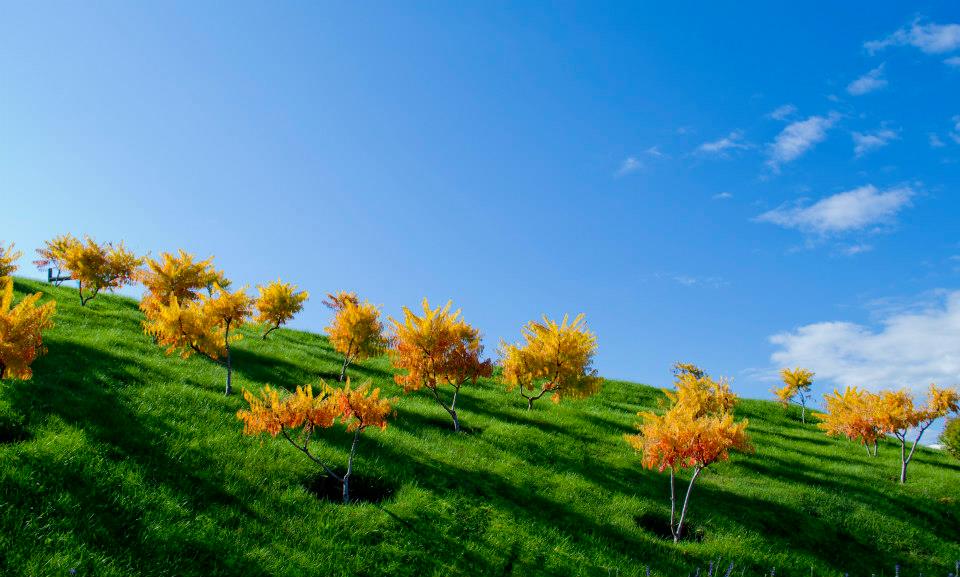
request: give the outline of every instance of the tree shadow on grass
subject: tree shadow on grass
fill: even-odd
[[[189,572],[196,567],[232,567],[237,575],[266,575],[265,571],[218,535],[207,535],[200,539],[147,525],[144,519],[156,505],[143,498],[142,489],[155,485],[174,494],[177,502],[186,505],[186,516],[215,515],[223,509],[246,516],[255,515],[240,499],[223,489],[223,479],[207,466],[208,458],[197,450],[187,451],[174,457],[167,453],[166,440],[178,434],[158,419],[132,412],[124,402],[123,389],[138,388],[142,383],[132,382],[124,367],[133,360],[71,342],[69,346],[52,347],[42,363],[58,370],[37,370],[34,380],[15,383],[6,393],[11,404],[26,417],[31,426],[39,426],[51,417],[83,431],[93,442],[88,450],[102,453],[107,462],[102,471],[116,471],[109,463],[134,463],[133,477],[113,478],[54,458],[28,459],[26,465],[41,474],[48,486],[7,487],[3,490],[17,493],[14,501],[28,519],[34,511],[53,509],[57,525],[69,526],[78,539],[122,565],[129,564],[149,573],[169,572],[179,558],[184,561],[183,571]],[[50,499],[57,493],[70,495],[70,499]]]

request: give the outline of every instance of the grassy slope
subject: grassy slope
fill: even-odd
[[[343,505],[319,499],[303,487],[317,474],[313,465],[282,440],[243,437],[233,413],[244,404],[240,395],[222,396],[223,369],[203,359],[168,357],[140,332],[140,314],[132,300],[104,295],[81,310],[74,290],[18,279],[18,292],[41,290],[58,300],[57,326],[46,338],[50,353],[36,362],[33,381],[0,383],[0,401],[27,419],[25,438],[0,443],[0,575],[100,575],[509,575],[641,575],[647,563],[660,575],[677,575],[715,559],[734,560],[750,574],[776,565],[778,575],[822,575],[890,573],[894,564],[943,576],[960,556],[960,465],[930,450],[918,451],[908,487],[897,486],[895,446],[884,445],[877,460],[850,443],[831,440],[769,402],[743,400],[738,412],[749,419],[757,455],[736,458],[703,476],[692,497],[692,521],[703,540],[675,545],[645,527],[668,510],[666,476],[644,471],[623,440],[637,410],[657,406],[658,390],[627,382],[609,382],[597,398],[555,406],[546,401],[528,413],[519,400],[488,381],[464,393],[461,403],[465,434],[453,434],[443,411],[422,393],[401,397],[395,422],[386,432],[371,431],[361,440],[357,474],[395,489],[384,502]],[[282,329],[263,342],[251,334],[238,344],[235,359],[237,388],[270,383],[288,388],[323,377],[336,379],[339,360],[322,336]],[[353,378],[370,377],[392,394],[398,394],[385,358],[352,369]],[[337,430],[322,453],[342,466],[348,436]]]

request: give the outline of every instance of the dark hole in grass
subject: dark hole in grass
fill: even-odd
[[[647,511],[633,517],[635,523],[638,527],[647,531],[662,539],[668,540],[672,541],[673,537],[670,527],[669,515]],[[705,534],[702,528],[692,525],[688,520],[685,524],[681,541],[703,542]]]
[[[358,502],[379,503],[387,500],[394,494],[398,487],[387,479],[366,477],[353,473],[350,479],[350,496],[351,502]],[[324,474],[317,474],[307,480],[304,485],[307,490],[318,499],[335,503],[342,503],[342,486],[339,481]]]

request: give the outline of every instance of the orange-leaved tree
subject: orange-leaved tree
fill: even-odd
[[[479,331],[465,322],[460,315],[460,310],[450,311],[451,301],[443,307],[431,308],[426,298],[422,301],[423,315],[419,316],[403,306],[403,322],[390,318],[394,332],[389,352],[394,366],[405,373],[395,375],[395,380],[407,393],[424,388],[430,390],[436,400],[452,418],[455,432],[461,430],[456,408],[457,398],[461,388],[467,382],[475,383],[481,377],[492,375],[492,361],[482,359],[483,348]],[[453,391],[449,404],[443,400],[440,390],[443,385],[449,385]]]
[[[880,401],[879,395],[856,387],[847,386],[842,393],[836,390],[831,394],[824,395],[826,412],[818,415],[821,422],[817,426],[831,436],[842,436],[863,444],[869,456],[876,456],[878,451],[878,441],[885,433],[878,418]]]
[[[924,405],[916,407],[912,396],[907,390],[885,391],[880,394],[878,413],[879,427],[885,432],[893,435],[901,442],[901,463],[900,484],[906,483],[907,468],[924,433],[936,420],[949,414],[960,411],[960,393],[951,388],[941,388],[931,383]],[[912,430],[917,432],[910,449],[907,453],[908,434]]]
[[[140,307],[147,317],[148,321],[157,315],[161,307],[169,305],[174,298],[182,305],[199,299],[202,291],[219,275],[212,265],[212,257],[198,262],[192,255],[180,249],[177,254],[162,253],[159,259],[146,258],[146,266],[141,272],[138,279],[146,289],[142,298]],[[222,289],[227,285],[221,284]]]
[[[330,306],[335,312],[330,325],[325,329],[335,350],[344,356],[340,377],[340,381],[344,380],[349,363],[360,361],[383,353],[388,343],[384,335],[384,328],[380,318],[380,308],[366,301],[361,303],[356,297],[337,300],[336,295],[328,295],[332,302],[337,302],[338,306]],[[351,293],[339,293],[353,295]]]
[[[5,248],[0,241],[0,278],[12,275],[18,268],[16,261],[22,256],[22,252],[15,250],[15,243],[12,243]]]
[[[359,299],[355,292],[342,291],[335,293],[327,293],[327,300],[321,301],[325,306],[336,312],[345,307],[348,303],[359,304]]]
[[[172,296],[168,304],[158,304],[154,315],[143,324],[145,332],[153,336],[159,345],[167,347],[167,355],[178,350],[182,358],[187,358],[195,352],[227,368],[225,394],[232,394],[232,371],[231,342],[241,339],[242,335],[230,332],[244,324],[251,315],[252,301],[243,288],[232,293],[217,286],[212,297],[201,295],[199,300],[187,300],[182,303],[176,296]]]
[[[56,306],[55,300],[38,306],[38,302],[42,297],[42,292],[24,297],[17,305],[13,306],[13,277],[0,277],[0,378],[30,379],[32,375],[31,364],[37,356],[45,351],[42,340],[42,332],[53,326],[53,317]]]
[[[266,339],[269,334],[290,320],[303,309],[304,303],[310,295],[305,291],[297,291],[295,285],[282,282],[279,279],[264,286],[258,286],[259,295],[254,304],[257,313],[255,321],[269,327],[262,335],[262,339]]]
[[[39,270],[50,269],[56,270],[56,275],[49,275],[54,278],[53,282],[55,286],[60,286],[64,280],[69,280],[61,276],[66,267],[66,256],[67,252],[71,247],[81,242],[70,234],[59,235],[50,240],[45,241],[43,247],[36,249],[38,259],[33,263]]]
[[[79,297],[82,306],[97,296],[101,290],[114,290],[132,282],[138,274],[138,269],[143,263],[143,259],[126,249],[122,242],[115,244],[108,243],[101,245],[87,235],[85,241],[72,243],[67,246],[61,264],[73,280],[77,280],[79,285]],[[85,296],[84,290],[89,291]]]
[[[702,471],[714,463],[728,459],[731,451],[752,452],[746,430],[748,423],[746,419],[736,422],[732,411],[737,398],[730,390],[726,381],[712,379],[696,366],[678,363],[675,367],[676,392],[665,391],[671,404],[662,416],[649,411],[637,413],[643,421],[636,425],[638,433],[624,437],[641,454],[643,467],[661,472],[669,469],[671,507],[670,528],[675,543],[681,538],[686,520],[690,496],[695,483]],[[693,469],[678,519],[676,513],[675,477],[678,471],[687,468]]]
[[[387,420],[394,412],[392,406],[397,399],[380,397],[380,388],[372,389],[369,381],[356,389],[352,389],[349,380],[343,389],[334,389],[321,382],[319,395],[315,395],[310,385],[298,387],[295,393],[282,395],[267,385],[257,397],[244,389],[244,398],[249,402],[250,408],[238,411],[237,416],[244,424],[244,433],[250,435],[265,433],[275,437],[281,435],[314,462],[321,466],[328,476],[340,482],[342,486],[342,497],[344,504],[350,501],[349,483],[353,470],[354,457],[361,433],[368,427],[387,429]],[[312,452],[310,446],[314,430],[332,427],[338,419],[354,435],[347,461],[346,472],[340,475]]]
[[[814,373],[808,369],[800,368],[791,369],[789,368],[784,368],[779,372],[785,386],[772,390],[783,406],[787,407],[791,401],[801,406],[801,420],[805,424],[805,415],[807,402],[811,397],[810,391],[812,386]]]
[[[560,324],[544,316],[542,322],[531,321],[524,326],[522,332],[523,342],[518,344],[501,343],[499,353],[503,370],[503,379],[509,392],[517,388],[521,396],[527,400],[527,410],[531,409],[534,402],[549,392],[554,403],[559,403],[562,398],[582,399],[600,392],[602,380],[591,366],[597,347],[595,335],[588,330],[585,324],[584,315],[580,314],[571,322],[566,314]]]

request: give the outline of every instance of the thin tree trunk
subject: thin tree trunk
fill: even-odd
[[[905,433],[904,437],[900,439],[901,441],[901,465],[900,483],[905,484],[906,480],[907,458],[906,460],[905,449],[906,444]]]
[[[904,434],[901,456],[903,460],[901,475],[901,483],[906,483],[906,470],[925,431],[930,425],[928,422],[927,424],[919,428],[917,436],[912,445],[909,453],[904,460],[903,455],[903,449],[905,448],[906,438],[906,431]]]
[[[225,395],[230,396],[232,393],[232,366],[231,351],[229,341],[230,321],[227,321],[225,331],[226,364],[226,372],[227,370],[226,378]]]
[[[873,445],[873,457],[876,457],[878,453],[878,442],[875,438]]]
[[[674,535],[674,542],[677,542],[682,535],[689,499],[695,482],[702,469],[703,468],[698,466],[694,471],[688,486],[676,532]]]
[[[345,355],[344,360],[339,378],[339,381],[342,382],[344,381],[346,374],[347,367],[349,362],[349,357]]]
[[[355,451],[357,446],[362,427],[358,427],[355,432],[350,451],[347,470],[342,480],[343,490],[343,503],[346,504],[350,502],[349,489],[349,482],[352,472],[352,468]]]
[[[804,397],[801,396],[801,415],[802,423],[806,425],[805,416],[805,401]]]
[[[267,336],[272,332],[280,327],[280,325],[275,325],[262,334],[262,340],[266,340]]]

